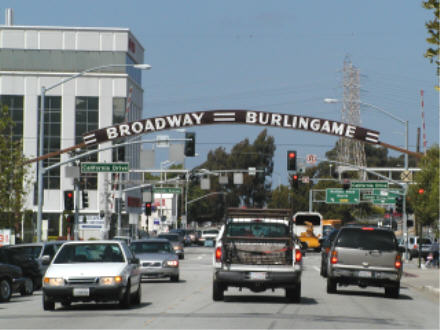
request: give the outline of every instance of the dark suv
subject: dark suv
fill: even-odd
[[[337,289],[337,285],[357,285],[363,288],[368,286],[385,287],[385,297],[399,298],[400,282],[402,271],[402,261],[401,257],[402,249],[398,247],[398,242],[393,232],[387,229],[365,226],[349,226],[341,228],[332,245],[328,255],[327,274],[327,293],[336,293]]]

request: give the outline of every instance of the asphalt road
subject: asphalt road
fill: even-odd
[[[166,280],[154,280],[143,283],[142,305],[126,310],[120,309],[117,304],[74,304],[68,309],[64,309],[58,303],[54,312],[43,312],[40,290],[32,296],[24,297],[15,294],[9,303],[0,304],[0,329],[136,329],[145,328],[194,329],[198,328],[209,329],[219,328],[225,329],[332,328],[354,328],[371,329],[398,328],[403,329],[439,328],[439,302],[407,287],[402,286],[399,300],[384,298],[383,289],[350,287],[339,288],[338,294],[330,295],[326,293],[324,279],[319,276],[319,254],[308,253],[305,259],[305,269],[302,280],[302,298],[299,304],[289,303],[284,296],[284,290],[267,291],[262,293],[254,293],[245,289],[241,292],[235,288],[225,291],[225,302],[212,302],[212,277],[211,260],[212,248],[191,247],[185,249],[185,258],[181,263],[181,282],[173,283]]]

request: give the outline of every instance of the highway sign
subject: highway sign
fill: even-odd
[[[353,181],[355,182],[351,182],[351,188],[360,189],[367,189],[384,188],[388,188],[388,182],[384,181]]]
[[[91,173],[110,172],[125,173],[129,171],[129,166],[128,162],[110,163],[85,162],[81,162],[81,173]]]
[[[374,205],[375,204],[395,204],[395,198],[393,197],[386,197],[382,198],[378,198],[372,199]]]
[[[340,188],[329,188],[327,189],[326,190],[326,203],[331,204],[358,204],[360,201],[360,190],[358,189],[352,189],[344,190]]]
[[[164,193],[175,194],[180,194],[181,192],[181,188],[177,187],[153,187],[153,193],[159,194],[161,193],[166,194]]]

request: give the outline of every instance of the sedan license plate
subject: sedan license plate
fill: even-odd
[[[265,280],[266,278],[266,272],[250,272],[249,277],[252,280]]]
[[[372,272],[370,271],[359,271],[358,276],[364,278],[371,278],[372,276]]]
[[[74,288],[73,291],[73,296],[78,297],[88,297],[90,294],[90,289],[88,288]]]

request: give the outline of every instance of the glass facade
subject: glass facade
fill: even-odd
[[[45,96],[44,123],[44,135],[43,154],[45,154],[56,151],[61,149],[61,96]],[[43,181],[44,189],[60,189],[60,168],[58,167],[46,172],[43,177]],[[47,167],[60,162],[60,156],[56,156],[43,160],[43,168]],[[39,111],[38,116],[38,136],[39,136],[41,101],[41,97],[38,98],[38,107]],[[38,151],[39,149],[39,138],[38,140]]]
[[[76,97],[75,106],[75,143],[78,144],[83,142],[82,135],[88,132],[99,128],[99,97]],[[97,190],[97,173],[86,173],[81,175],[80,180],[82,189]],[[81,161],[88,162],[98,162],[98,154],[93,154],[86,158],[82,158]]]
[[[14,141],[17,141],[23,138],[23,115],[24,111],[23,107],[24,101],[24,96],[20,95],[0,95],[0,106],[7,106],[13,122],[14,122],[14,126],[12,132],[12,137]]]

